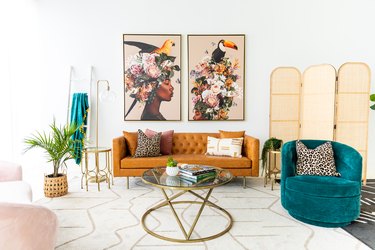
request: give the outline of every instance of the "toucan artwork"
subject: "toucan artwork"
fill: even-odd
[[[226,52],[226,48],[231,48],[237,50],[239,50],[238,49],[237,45],[233,42],[228,40],[222,40],[224,39],[220,40],[217,47],[212,53],[212,58],[214,62],[219,63],[225,56]]]
[[[206,120],[217,120],[221,121],[230,120],[244,120],[244,103],[243,99],[244,93],[244,55],[245,35],[188,35],[189,58],[188,62],[189,70],[189,121]]]

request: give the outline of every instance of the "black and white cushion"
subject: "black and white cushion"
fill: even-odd
[[[340,176],[340,173],[336,172],[336,169],[333,150],[331,142],[327,142],[319,146],[314,149],[308,149],[299,139],[296,143],[297,159],[296,175],[307,175],[330,176]]]
[[[137,143],[138,143],[134,157],[150,157],[159,156],[160,154],[160,146],[161,132],[156,134],[155,135],[151,137],[147,137],[147,136],[142,130],[138,129],[138,138]]]

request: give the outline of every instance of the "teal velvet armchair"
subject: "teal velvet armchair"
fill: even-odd
[[[317,226],[328,227],[341,227],[349,224],[359,216],[360,212],[361,179],[362,171],[362,157],[356,150],[351,147],[341,143],[331,141],[334,154],[336,169],[341,175],[341,177],[323,176],[296,175],[296,164],[297,160],[296,145],[296,141],[291,141],[284,144],[282,151],[281,193],[281,199],[282,205],[289,213],[293,217],[303,222]],[[309,149],[313,149],[326,142],[322,140],[301,140]]]

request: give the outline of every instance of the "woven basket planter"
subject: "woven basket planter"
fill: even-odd
[[[46,197],[59,197],[67,194],[68,192],[68,188],[67,177],[65,174],[61,174],[60,173],[58,177],[53,177],[52,174],[50,175],[46,175],[44,178],[44,193]]]

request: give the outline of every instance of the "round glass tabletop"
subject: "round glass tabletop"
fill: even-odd
[[[180,173],[176,176],[171,176],[167,175],[165,167],[157,167],[145,171],[142,176],[142,181],[148,184],[162,188],[185,190],[205,189],[212,188],[223,185],[229,183],[233,179],[233,175],[228,170],[215,167],[211,167],[215,169],[215,174],[204,178],[200,180],[192,180],[188,178],[184,178]]]

